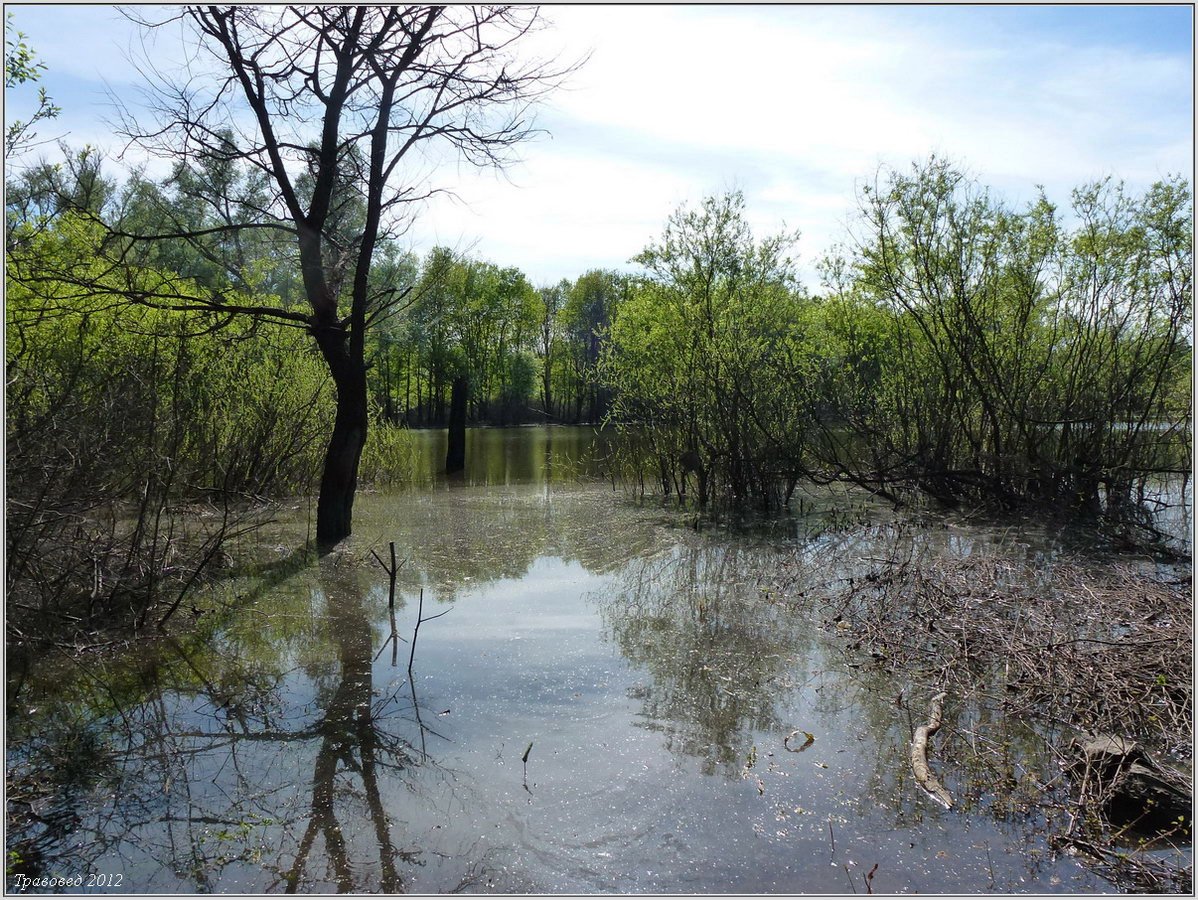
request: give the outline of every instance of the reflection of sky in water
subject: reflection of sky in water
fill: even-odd
[[[769,542],[677,529],[663,510],[629,507],[607,488],[482,487],[458,484],[425,492],[361,496],[348,548],[248,599],[214,642],[156,643],[30,704],[41,712],[9,718],[18,764],[59,775],[71,751],[92,774],[35,799],[43,822],[27,854],[40,853],[45,872],[124,871],[126,891],[449,890],[560,892],[865,892],[864,875],[877,863],[874,891],[1095,891],[1104,885],[1068,858],[1053,859],[1036,833],[1037,816],[997,816],[963,767],[935,760],[962,807],[947,814],[918,794],[906,771],[912,714],[894,702],[900,689],[922,699],[925,688],[846,667],[804,606],[766,601],[764,584],[781,563]],[[391,644],[385,575],[367,556],[391,539],[408,562],[401,572],[395,634],[410,640],[421,586],[426,616],[452,611],[421,626],[414,662],[415,685],[407,683],[408,643]],[[847,530],[818,540],[804,562],[816,576],[842,554],[868,555],[870,543]],[[783,738],[798,728],[816,737],[800,754],[787,750]],[[123,707],[97,727],[87,719],[116,700]],[[79,731],[102,733],[99,749],[79,741]],[[1025,753],[1040,745],[998,730]]]

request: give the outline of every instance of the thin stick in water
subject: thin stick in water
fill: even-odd
[[[413,680],[413,669],[414,657],[419,628],[423,618],[423,588],[419,590],[418,613],[411,644],[408,666],[408,676],[410,681]]]
[[[396,554],[395,541],[389,542],[391,565],[389,571],[390,586],[389,587],[389,608],[394,611],[396,588],[396,581],[398,568],[396,558]]]

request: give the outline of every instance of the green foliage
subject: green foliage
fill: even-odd
[[[119,439],[124,442],[112,466],[151,461],[155,452],[146,430],[176,419],[179,432],[170,466],[186,473],[193,490],[259,493],[306,486],[312,475],[314,429],[323,425],[312,408],[328,390],[320,367],[296,330],[246,321],[197,320],[184,314],[130,303],[104,286],[111,273],[90,248],[97,235],[93,224],[68,213],[9,259],[7,370],[10,382],[9,434],[23,434],[45,418],[60,417],[65,409],[96,410],[108,423],[93,423],[91,438],[80,434],[80,441]],[[158,284],[163,275],[142,271],[144,281]],[[112,420],[115,413],[135,417],[122,426]],[[63,272],[70,281],[55,279],[52,272]]]
[[[685,493],[687,470],[697,473],[701,504],[716,493],[740,502],[752,498],[769,507],[779,502],[778,484],[798,477],[804,430],[804,412],[782,386],[801,378],[807,366],[803,337],[806,302],[799,291],[788,252],[797,237],[785,233],[756,242],[745,220],[743,195],[737,193],[706,199],[699,210],[680,209],[669,218],[661,243],[649,247],[634,260],[646,268],[647,276],[634,283],[612,326],[610,350],[605,359],[605,372],[616,395],[614,415],[618,421],[648,424],[664,490]]]
[[[824,386],[831,421],[845,428],[825,430],[820,452],[825,465],[884,493],[914,486],[947,503],[996,504],[1009,507],[1039,503],[1110,512],[1130,503],[1146,477],[1175,469],[1167,447],[1189,436],[1189,410],[1174,388],[1190,354],[1192,271],[1189,188],[1180,180],[1158,183],[1139,199],[1107,180],[1073,192],[1073,231],[1065,229],[1056,210],[1043,196],[1022,211],[1012,211],[946,163],[935,159],[907,174],[891,172],[885,183],[862,189],[862,237],[847,278],[844,263],[831,262],[827,320],[848,363]],[[861,364],[881,353],[887,363],[873,371]]]
[[[231,132],[215,136],[223,143],[224,153],[203,150],[173,166],[170,175],[159,183],[137,174],[122,189],[119,207],[109,211],[113,229],[121,234],[154,235],[156,239],[126,243],[121,247],[127,261],[135,265],[170,271],[211,292],[237,291],[249,295],[277,297],[284,308],[294,308],[303,298],[297,254],[285,224],[266,217],[261,211],[269,207],[269,179],[261,172],[240,162]]]
[[[558,349],[564,364],[559,367],[560,376],[559,397],[574,397],[572,421],[598,422],[610,411],[612,402],[611,390],[602,377],[600,364],[618,308],[628,294],[629,283],[627,278],[611,270],[590,270],[581,276],[567,291],[564,303],[558,313],[558,328],[562,338]]]
[[[610,407],[610,390],[599,378],[598,364],[613,313],[625,291],[624,279],[611,271],[589,271],[575,283],[564,280],[554,286],[534,289],[518,269],[460,257],[441,247],[426,256],[408,301],[407,315],[380,329],[373,353],[372,392],[387,421],[421,425],[445,423],[451,382],[458,374],[467,377],[470,393],[469,418],[478,424],[512,424],[547,416],[569,421],[599,421]]]
[[[11,88],[29,81],[37,81],[46,68],[45,64],[37,61],[34,51],[25,43],[26,35],[21,32],[9,33],[13,25],[13,13],[9,12],[6,16],[5,63],[5,88]]]
[[[535,344],[542,314],[540,297],[518,269],[459,258],[444,248],[434,249],[427,257],[413,288],[410,308],[405,320],[380,336],[374,388],[378,404],[386,410],[405,409],[409,424],[444,423],[450,384],[455,376],[464,375],[470,384],[472,418],[478,422],[508,423],[522,420],[535,387],[536,365],[526,359]],[[393,411],[388,418],[400,418]]]
[[[369,431],[360,462],[359,475],[361,480],[376,487],[406,484],[411,484],[415,481],[419,454],[408,430],[383,421],[376,420]]]
[[[45,64],[37,60],[35,53],[26,42],[26,35],[13,28],[13,13],[6,14],[5,59],[5,77],[4,86],[7,91],[25,83],[38,81],[46,68]],[[44,87],[39,87],[37,106],[32,115],[27,120],[12,120],[5,133],[5,156],[9,159],[35,146],[38,138],[32,128],[37,122],[57,117],[62,109],[53,104]]]
[[[1189,368],[1192,357],[1192,203],[1188,184],[1178,178],[1158,183],[1137,198],[1108,180],[1074,191],[1070,228],[1044,195],[1017,212],[941,160],[933,159],[907,173],[892,172],[862,190],[859,241],[847,256],[832,256],[821,265],[825,296],[807,299],[796,287],[786,253],[794,237],[753,240],[739,193],[706,200],[698,210],[681,209],[668,220],[663,238],[636,258],[646,269],[615,316],[604,364],[617,421],[637,425],[664,492],[682,494],[697,481],[700,495],[772,505],[788,497],[797,479],[850,480],[896,500],[916,490],[945,503],[1012,508],[1039,505],[1104,514],[1122,523],[1152,527],[1146,496],[1148,480],[1186,471],[1190,432]]]
[[[540,360],[542,392],[541,399],[543,411],[549,416],[554,416],[554,399],[557,395],[554,386],[554,372],[559,369],[564,342],[559,317],[571,288],[570,281],[563,279],[557,285],[540,288],[537,293],[537,302],[535,306],[539,321],[536,343],[536,352]]]
[[[518,418],[527,405],[535,387],[537,367],[533,354],[528,351],[516,351],[508,354],[505,360],[499,398],[502,420],[512,421]]]
[[[309,489],[321,463],[330,391],[324,371],[300,331],[243,320],[201,319],[128,301],[129,288],[152,290],[169,279],[178,292],[186,289],[172,274],[151,270],[112,270],[96,250],[100,228],[90,216],[64,212],[49,220],[20,223],[12,230],[7,264],[6,338],[8,527],[6,576],[11,610],[52,610],[84,624],[109,620],[142,623],[159,599],[186,588],[214,558],[221,539],[237,517],[235,500]],[[208,505],[212,528],[201,524],[189,533],[178,520],[180,506],[188,503]]]

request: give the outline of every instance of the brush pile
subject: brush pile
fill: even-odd
[[[1165,861],[1151,850],[1189,844],[1192,793],[1189,756],[1193,733],[1193,652],[1191,578],[1189,568],[1162,569],[1148,562],[1099,562],[997,550],[966,542],[953,552],[918,550],[919,542],[896,541],[886,555],[858,558],[849,577],[830,580],[805,595],[816,596],[824,626],[843,640],[850,665],[892,671],[921,696],[947,691],[945,725],[954,751],[987,741],[981,721],[1022,722],[1044,738],[1057,770],[1039,772],[1041,810],[1052,805],[1067,826],[1048,837],[1060,851],[1079,854],[1118,886],[1136,890],[1188,891],[1192,872],[1175,853]],[[1113,747],[1127,750],[1112,756],[1098,751]],[[941,766],[949,773],[954,761],[942,757]],[[912,699],[916,710],[924,710],[925,701]]]
[[[1169,755],[1189,748],[1193,732],[1193,644],[1189,576],[1163,579],[1134,566],[1058,562],[1044,568],[985,553],[961,558],[874,558],[864,574],[824,598],[825,619],[852,637],[847,649],[864,652],[886,667],[900,668],[912,675],[922,672],[960,682],[986,678],[981,688],[1015,716],[1071,726],[1082,732],[1123,735]]]

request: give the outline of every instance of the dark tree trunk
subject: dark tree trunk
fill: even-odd
[[[465,466],[465,437],[467,410],[468,380],[463,376],[456,376],[452,383],[451,405],[449,421],[448,446],[446,461],[446,473],[461,472]]]
[[[410,426],[412,423],[412,410],[411,397],[412,393],[411,360],[411,353],[405,354],[405,389],[404,422],[405,426]]]
[[[382,355],[382,373],[384,385],[384,414],[387,422],[394,425],[398,419],[394,407],[392,391],[390,349],[384,348]]]
[[[365,368],[361,361],[354,361],[349,353],[344,331],[338,328],[317,331],[316,339],[330,369],[336,388],[336,416],[324,462],[317,508],[316,539],[320,548],[328,548],[350,535],[352,530],[352,513],[360,456],[366,440],[368,420]]]

